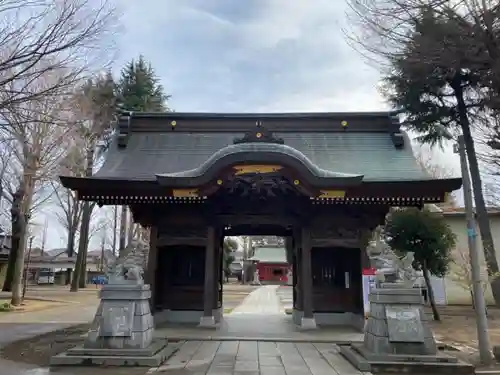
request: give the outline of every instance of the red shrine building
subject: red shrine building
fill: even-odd
[[[290,268],[286,255],[286,249],[281,246],[274,246],[268,245],[266,246],[258,246],[254,247],[254,255],[249,260],[255,263],[255,269],[257,270],[259,277],[259,282],[263,284],[286,284],[288,281],[288,276]]]
[[[214,324],[221,319],[223,288],[222,277],[223,236],[254,235],[284,236],[286,253],[293,271],[293,320],[300,325],[351,325],[362,328],[364,323],[361,270],[370,266],[366,250],[373,229],[384,222],[386,214],[392,206],[416,206],[445,201],[448,193],[461,187],[461,178],[435,179],[420,168],[413,155],[409,138],[400,128],[399,119],[388,112],[358,113],[277,113],[273,114],[163,113],[122,112],[118,120],[115,139],[100,170],[90,177],[61,176],[64,186],[78,193],[79,199],[103,205],[129,205],[135,221],[151,231],[149,257],[145,278],[152,288],[151,303],[156,321]]]

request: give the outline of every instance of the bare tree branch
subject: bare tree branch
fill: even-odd
[[[101,69],[105,67],[113,50],[110,37],[116,25],[117,14],[110,0],[5,0],[0,3],[0,91],[3,95],[0,101],[0,111],[7,106],[37,98],[51,93],[53,89],[61,85],[57,82],[52,82],[54,86],[47,86],[42,90],[31,91],[32,83],[51,72],[70,67],[66,72],[65,83],[80,79],[91,71],[91,67]]]

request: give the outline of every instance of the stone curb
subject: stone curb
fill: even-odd
[[[279,342],[302,343],[328,343],[342,345],[346,345],[352,343],[362,343],[362,341],[342,340],[323,339],[317,338],[294,338],[272,337],[268,337],[226,336],[217,337],[213,336],[181,336],[183,335],[176,336],[172,335],[168,335],[168,340],[171,341],[244,341]]]

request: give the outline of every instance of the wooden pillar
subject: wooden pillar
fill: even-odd
[[[302,280],[302,253],[301,248],[302,244],[301,235],[301,229],[298,230],[294,230],[293,244],[294,250],[295,259],[294,278],[295,288],[294,286],[295,293],[295,297],[294,304],[296,309],[303,312],[303,302],[302,295],[303,297]]]
[[[303,316],[301,324],[302,328],[309,329],[316,328],[313,312],[313,290],[312,281],[311,240],[311,233],[309,227],[302,227],[301,232],[301,238],[302,244],[301,248],[302,256],[301,254],[302,272],[302,286]]]
[[[158,234],[158,227],[153,225],[150,229],[150,240],[148,258],[147,268],[144,276],[145,280],[145,284],[149,284],[151,290],[150,307],[152,312],[154,312],[156,305],[157,297],[156,293],[160,292],[159,288],[162,288],[156,283],[157,278],[156,276],[157,272],[158,258],[158,248],[157,244]]]
[[[215,260],[216,254],[215,247],[215,229],[212,225],[207,228],[207,236],[205,256],[205,268],[204,291],[204,308],[203,315],[200,321],[200,326],[205,327],[210,327],[215,325],[215,320],[213,315],[214,295],[215,287],[214,289],[215,277]]]

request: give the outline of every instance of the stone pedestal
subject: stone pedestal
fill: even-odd
[[[88,365],[147,366],[151,367],[160,365],[172,352],[173,348],[167,346],[166,340],[154,341],[153,336],[154,329],[153,317],[150,311],[149,299],[151,294],[149,285],[139,284],[110,284],[104,286],[100,292],[101,301],[93,322],[83,346],[71,349],[64,353],[52,357],[50,365]]]
[[[431,372],[436,373],[473,374],[474,370],[473,366],[460,362],[455,358],[439,352],[424,311],[423,299],[420,289],[407,288],[400,284],[393,284],[389,283],[373,290],[369,296],[370,309],[365,327],[364,342],[360,344],[345,345],[340,347],[341,354],[361,371],[415,373]]]

